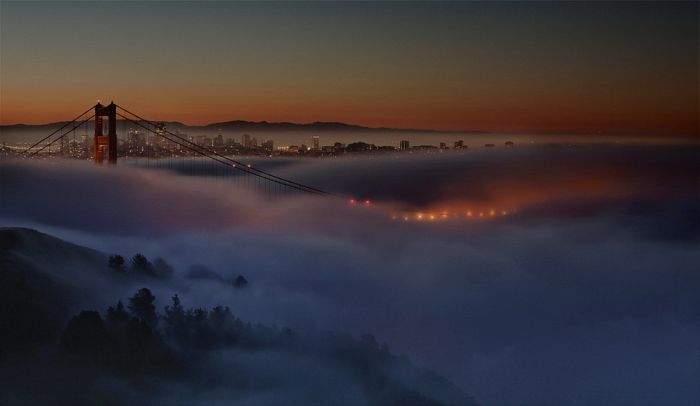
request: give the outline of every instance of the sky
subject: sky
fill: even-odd
[[[621,133],[664,135],[698,135],[698,6],[697,2],[591,3],[556,2],[336,3],[130,2],[0,2],[0,124],[43,123],[70,119],[98,100],[115,102],[152,119],[201,124],[238,119],[299,122],[340,121],[364,125],[406,128],[511,132]]]

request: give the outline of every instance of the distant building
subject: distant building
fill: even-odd
[[[320,141],[319,136],[313,136],[312,139],[313,150],[315,151],[319,151],[320,149]]]
[[[196,136],[196,144],[200,146],[209,147],[213,146],[213,139],[205,135],[198,135],[200,136]]]
[[[213,142],[215,147],[220,147],[224,145],[224,142],[222,134],[218,134],[218,135],[214,140]]]
[[[408,140],[401,140],[400,143],[400,150],[405,151],[410,149],[410,144]]]
[[[59,147],[60,155],[64,156],[68,156],[70,155],[69,146],[69,140],[67,136],[65,136],[60,139],[60,142]]]
[[[454,148],[457,149],[462,149],[464,146],[464,142],[463,140],[459,140],[454,142]]]
[[[429,151],[435,150],[439,149],[436,146],[432,145],[420,145],[413,147],[414,150]]]
[[[127,140],[126,144],[127,154],[132,155],[143,153],[145,146],[146,142],[144,134],[135,129],[130,129],[127,134]]]
[[[510,141],[506,141],[505,144],[506,147],[512,147],[514,146],[514,142]]]
[[[439,148],[442,150],[447,149],[447,146],[445,142],[440,142],[439,144]]]
[[[273,151],[274,149],[274,144],[273,140],[269,139],[271,140],[267,140],[261,144],[262,148],[266,149],[264,150]]]
[[[155,131],[156,137],[154,137],[154,145],[155,145],[159,146],[164,144],[165,142],[166,127],[165,123],[159,122],[161,123],[156,123],[155,128],[156,126]]]
[[[251,146],[251,138],[249,134],[244,134],[243,133],[241,145],[242,144],[244,148],[250,148]]]
[[[87,158],[90,156],[90,138],[86,135],[88,134],[84,134],[80,136],[80,146],[81,152],[80,157]],[[144,138],[144,146],[145,144],[145,136]]]

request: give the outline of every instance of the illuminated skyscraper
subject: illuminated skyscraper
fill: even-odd
[[[400,150],[405,151],[410,149],[410,144],[408,140],[401,140],[400,143]]]
[[[319,136],[313,136],[312,139],[313,150],[315,151],[319,151],[320,149],[320,141]]]

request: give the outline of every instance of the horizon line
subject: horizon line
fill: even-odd
[[[220,121],[203,124],[188,124],[184,122],[175,120],[149,120],[158,122],[179,124],[186,127],[203,128],[234,123],[244,123],[266,125],[279,125],[310,126],[316,124],[332,124],[350,127],[356,127],[358,131],[367,130],[376,131],[419,132],[428,132],[448,134],[497,134],[522,135],[591,135],[619,136],[666,137],[680,137],[685,138],[700,137],[700,132],[663,132],[622,131],[606,130],[484,130],[476,129],[454,130],[427,128],[414,128],[392,127],[372,127],[359,124],[337,121],[317,121],[307,122],[273,121],[262,120],[258,121],[238,119]],[[26,123],[0,124],[0,128],[14,127],[16,126],[35,127],[65,124],[68,120],[39,123]],[[118,122],[127,121],[123,119],[117,119]]]

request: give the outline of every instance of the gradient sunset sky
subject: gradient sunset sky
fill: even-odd
[[[1,2],[0,7],[0,123],[42,123],[70,119],[98,100],[116,102],[148,118],[198,124],[238,119],[299,122],[340,121],[372,126],[513,132],[586,132],[684,135],[698,134],[698,2],[592,3],[549,2],[545,3],[244,3],[222,2]]]

